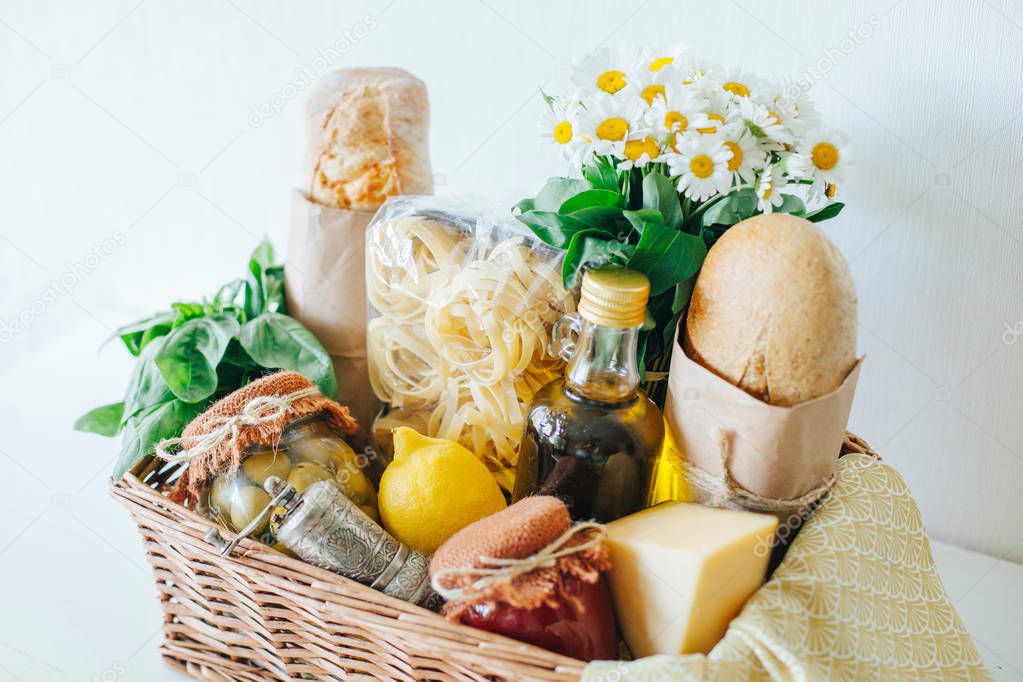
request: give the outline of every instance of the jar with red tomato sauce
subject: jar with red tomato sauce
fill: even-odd
[[[532,496],[464,528],[442,545],[432,557],[430,568],[433,587],[446,601],[443,612],[448,619],[545,648],[551,651],[585,661],[617,658],[617,633],[614,615],[603,572],[610,568],[609,552],[603,544],[604,528],[597,523],[572,524],[567,507],[556,497]]]

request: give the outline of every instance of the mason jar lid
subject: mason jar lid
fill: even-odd
[[[650,290],[649,280],[640,272],[616,265],[609,265],[588,271],[584,274],[578,311],[581,317],[595,324],[615,328],[630,328],[643,323]]]

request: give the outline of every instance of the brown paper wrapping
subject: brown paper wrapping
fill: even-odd
[[[862,359],[858,361],[839,388],[823,396],[791,407],[773,406],[756,399],[689,358],[680,345],[676,345],[671,362],[664,413],[671,435],[688,464],[723,482],[721,435],[725,436],[730,476],[738,486],[755,495],[777,501],[794,500],[823,485],[834,475],[852,403]],[[697,501],[706,501],[712,495],[694,485]]]
[[[291,227],[285,271],[285,289],[288,312],[312,332],[331,356],[337,380],[339,400],[348,405],[359,424],[361,434],[364,438],[380,406],[369,385],[366,345],[367,305],[365,286],[365,229],[374,212],[336,209],[310,202],[303,193],[296,190],[293,194]]]

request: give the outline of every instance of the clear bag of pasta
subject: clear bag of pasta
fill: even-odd
[[[549,352],[550,331],[556,321],[574,310],[574,299],[561,283],[561,254],[542,244],[516,221],[473,213],[463,203],[436,197],[394,197],[380,209],[366,230],[366,270],[369,313],[367,348],[372,389],[385,406],[373,425],[374,442],[389,456],[392,429],[407,425],[426,435],[458,441],[482,458],[504,489],[511,490],[525,410],[537,390],[562,374],[563,362]]]

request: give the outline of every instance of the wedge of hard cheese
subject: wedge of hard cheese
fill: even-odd
[[[686,503],[666,503],[608,523],[607,543],[610,548],[612,561],[610,581],[618,622],[627,643],[637,658],[656,654],[707,653],[723,636],[730,622],[763,582],[777,524],[775,516],[712,508]]]

